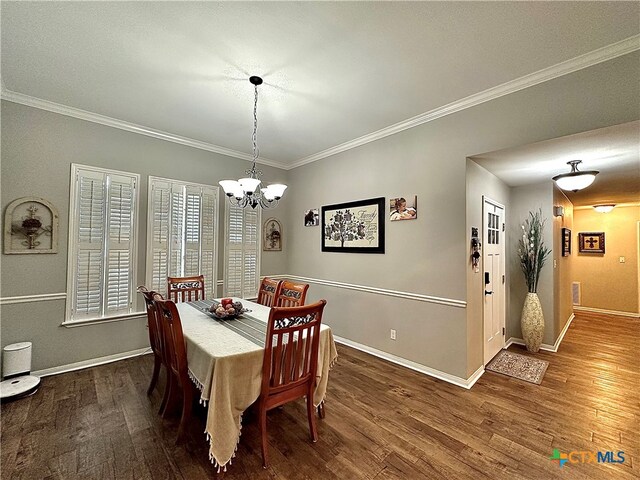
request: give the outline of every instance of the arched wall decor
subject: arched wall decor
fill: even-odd
[[[271,217],[264,222],[263,231],[263,251],[282,251],[282,227],[280,222],[275,218]]]
[[[37,197],[23,197],[15,200],[8,205],[5,211],[4,236],[4,254],[31,254],[58,253],[58,232],[59,216],[56,207],[45,199]]]

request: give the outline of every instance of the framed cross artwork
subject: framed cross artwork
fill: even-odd
[[[604,232],[582,232],[578,234],[579,244],[579,253],[598,253],[605,254],[605,236]]]

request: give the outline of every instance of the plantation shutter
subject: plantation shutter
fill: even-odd
[[[169,267],[169,276],[183,276],[184,235],[185,215],[185,196],[183,186],[174,184],[172,186],[171,209],[170,238],[170,245],[169,254],[170,258]]]
[[[66,319],[71,322],[127,314],[133,311],[133,286],[135,251],[135,222],[137,203],[137,175],[72,165],[72,195],[70,201],[70,236],[68,290],[70,299],[67,309]]]
[[[206,297],[215,296],[216,274],[216,225],[217,187],[184,183],[155,177],[149,177],[149,205],[148,230],[153,236],[148,240],[147,275],[147,282],[153,290],[166,294],[167,276],[181,276],[204,275],[205,279]]]
[[[150,252],[151,276],[147,280],[148,288],[161,294],[166,295],[168,271],[171,202],[172,197],[171,192],[171,186],[168,182],[159,180],[150,183],[150,189],[149,214],[151,221],[148,230],[150,236],[149,247]]]
[[[109,175],[108,179],[107,238],[105,305],[105,315],[129,312],[132,307],[133,273],[134,269],[133,258],[134,206],[134,191],[136,187],[134,178],[118,175]]]
[[[185,221],[185,238],[184,271],[183,276],[191,276],[200,274],[200,250],[201,228],[201,189],[198,187],[186,186]]]
[[[244,241],[243,274],[243,291],[242,298],[252,298],[257,297],[259,286],[259,263],[258,252],[259,243],[258,239],[259,211],[253,210],[250,211],[246,210],[244,217],[244,227],[245,237]]]
[[[226,230],[227,234],[226,251],[226,257],[224,283],[224,296],[242,297],[243,246],[243,210],[228,203],[227,202],[226,219]]]
[[[217,189],[203,187],[202,192],[202,209],[201,252],[201,266],[200,270],[205,279],[206,295],[211,298],[216,296],[216,285],[217,281],[216,274],[216,260],[215,256],[216,250],[216,223]]]
[[[257,296],[259,285],[259,243],[258,228],[260,215],[258,211],[253,210],[249,211],[227,203],[226,218],[226,230],[227,234],[224,288],[225,296],[245,298],[253,298]]]
[[[75,240],[76,251],[74,256],[76,261],[72,290],[72,320],[98,317],[102,314],[103,296],[103,267],[105,231],[106,201],[105,191],[106,177],[105,173],[80,170],[76,175],[76,196],[75,201],[76,205],[77,225]]]

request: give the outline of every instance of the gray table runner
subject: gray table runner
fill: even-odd
[[[228,320],[222,320],[215,317],[209,309],[214,302],[213,300],[201,300],[193,302],[187,302],[188,305],[210,316],[212,320],[235,332],[259,346],[264,347],[265,345],[267,324],[253,317],[246,312],[237,318]]]

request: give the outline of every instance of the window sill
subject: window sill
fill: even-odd
[[[83,326],[100,324],[116,322],[135,319],[144,317],[145,319],[147,315],[146,312],[134,312],[132,313],[124,314],[107,317],[102,317],[98,318],[77,320],[71,321],[72,320],[67,320],[61,323],[61,326],[68,328],[80,327]]]

